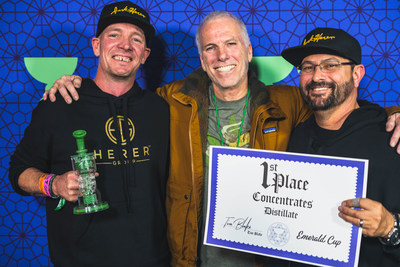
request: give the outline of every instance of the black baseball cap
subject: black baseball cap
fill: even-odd
[[[285,49],[281,52],[282,57],[295,66],[299,66],[304,58],[310,55],[317,54],[330,54],[340,56],[348,59],[357,64],[361,64],[361,47],[358,41],[351,35],[341,29],[329,28],[316,28],[307,34],[301,45]]]
[[[155,33],[155,29],[150,23],[150,18],[148,14],[144,9],[133,3],[129,1],[123,1],[117,2],[111,4],[105,5],[101,12],[97,27],[96,38],[102,33],[105,28],[112,24],[119,23],[130,23],[135,25],[142,29],[145,35],[146,41],[146,45],[148,46]]]

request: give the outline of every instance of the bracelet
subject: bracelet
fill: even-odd
[[[48,174],[44,179],[43,183],[43,187],[45,194],[46,195],[53,198],[57,198],[57,197],[52,190],[52,184],[56,175],[54,174]]]
[[[59,196],[55,195],[52,189],[53,182],[55,178],[57,175],[54,174],[53,178],[52,176],[49,183],[49,192],[51,197],[54,198],[59,198]]]
[[[393,227],[385,237],[382,238],[385,239],[389,240],[390,238],[396,230],[396,220],[395,223]]]
[[[40,192],[44,194],[45,196],[46,194],[46,193],[44,189],[44,181],[45,177],[49,174],[44,173],[40,176],[39,181],[39,188]]]
[[[66,202],[67,201],[63,198],[61,198],[54,193],[52,189],[52,185],[54,181],[54,180],[57,175],[53,174],[48,174],[44,173],[40,176],[39,181],[39,190],[45,195],[54,198],[60,198],[59,202],[57,206],[54,210],[57,211],[61,209],[62,209]]]
[[[49,174],[49,176],[48,174],[44,180],[43,186],[47,196],[51,196],[49,190],[49,183],[51,179],[54,175],[55,174]]]
[[[389,246],[396,246],[400,244],[400,231],[399,233],[400,227],[400,222],[398,213],[392,213],[392,214],[394,217],[394,224],[393,228],[388,234],[386,237],[380,237],[378,238],[380,242],[384,245]]]

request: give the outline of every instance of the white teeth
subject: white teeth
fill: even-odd
[[[330,89],[328,88],[315,88],[312,90],[316,91],[320,91]]]
[[[226,65],[228,66],[224,66],[216,68],[216,70],[224,72],[229,71],[236,66],[234,65]]]
[[[130,58],[119,56],[114,56],[113,58],[117,60],[123,61],[125,62],[129,62],[132,60]]]

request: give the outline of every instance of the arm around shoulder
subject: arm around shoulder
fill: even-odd
[[[400,107],[396,106],[392,106],[390,107],[384,107],[384,109],[385,109],[388,116],[392,115],[396,113],[399,113],[400,111]]]
[[[388,115],[388,119],[386,125],[386,131],[388,132],[392,132],[393,130],[392,136],[390,142],[390,146],[394,148],[397,144],[397,153],[400,154],[400,143],[399,145],[400,133],[400,107],[394,106],[392,107],[385,107],[386,112]]]
[[[161,87],[157,88],[156,93],[168,102],[169,102],[169,99],[174,92],[176,92],[182,88],[184,83],[184,80],[177,80],[179,81],[172,82],[165,85]]]

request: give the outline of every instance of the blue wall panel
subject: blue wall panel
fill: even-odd
[[[155,87],[184,77],[200,66],[194,38],[197,25],[207,13],[213,10],[228,10],[239,16],[247,25],[254,51],[256,57],[279,56],[281,51],[288,46],[298,45],[307,32],[316,27],[340,27],[353,35],[360,41],[363,51],[363,63],[366,67],[366,75],[361,84],[360,97],[384,106],[399,105],[400,81],[399,51],[400,43],[400,1],[366,0],[323,0],[311,1],[307,0],[235,1],[164,0],[154,1],[136,1],[150,13],[153,23],[157,29],[151,56],[139,74],[139,82],[143,87],[154,90]],[[96,70],[96,61],[91,48],[91,37],[95,34],[97,21],[102,7],[111,1],[77,0],[52,1],[48,0],[31,0],[15,1],[0,1],[0,216],[0,266],[50,266],[47,247],[45,210],[43,198],[22,197],[12,192],[8,179],[9,157],[13,152],[30,120],[30,113],[40,99],[46,85],[33,78],[26,68],[23,58],[32,57],[77,57],[78,61],[75,73],[82,76],[94,77]],[[298,73],[294,70],[280,83],[298,84]]]

